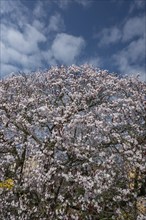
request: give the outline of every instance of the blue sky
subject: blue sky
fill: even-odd
[[[1,0],[0,27],[0,72],[2,77],[6,76],[10,73],[19,71],[28,72],[47,69],[52,65],[70,65],[74,64],[79,65],[88,63],[97,67],[121,74],[140,74],[141,79],[145,80],[146,40],[146,19],[145,15],[146,7],[146,0],[96,0],[92,1],[88,0]]]

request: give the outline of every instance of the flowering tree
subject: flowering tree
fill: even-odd
[[[146,109],[144,104],[146,89],[146,84],[140,81],[136,78],[121,78],[106,71],[93,68],[91,66],[83,65],[85,66],[54,67],[43,73],[38,73],[27,75],[23,74],[10,77],[0,81],[0,195],[0,219],[21,219],[32,220],[40,219],[44,220],[71,219],[90,220],[131,219],[129,220],[143,219],[146,211],[140,212],[138,200],[146,194],[144,184],[146,184]]]

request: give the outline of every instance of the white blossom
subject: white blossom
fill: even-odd
[[[146,163],[146,133],[145,129],[146,121],[146,109],[144,104],[146,91],[146,84],[139,81],[133,78],[121,78],[110,74],[106,71],[95,69],[90,66],[86,65],[79,67],[74,65],[69,67],[53,67],[42,74],[38,73],[22,76],[12,76],[0,82],[0,200],[0,219],[62,219],[66,220],[75,219],[93,219],[98,216],[100,220],[103,219],[134,219],[141,220],[145,218],[143,214],[138,211],[138,202],[141,194],[144,194]],[[12,187],[6,184],[14,182]],[[128,213],[128,217],[124,217],[124,213]]]

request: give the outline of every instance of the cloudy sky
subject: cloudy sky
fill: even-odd
[[[146,7],[145,0],[58,0],[0,0],[0,63],[0,73],[2,77],[6,76],[12,72],[28,72],[46,69],[53,65],[65,65],[89,63],[97,67],[121,74],[140,74],[141,79],[145,79],[146,39],[146,19],[145,15]]]

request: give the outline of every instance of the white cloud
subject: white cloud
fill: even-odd
[[[85,45],[85,40],[81,37],[76,37],[62,32],[65,28],[64,22],[60,14],[56,13],[50,17],[50,21],[47,27],[46,20],[44,23],[44,16],[48,15],[45,6],[52,3],[48,0],[47,0],[42,3],[41,1],[37,1],[33,11],[33,8],[31,12],[29,8],[19,0],[15,0],[15,4],[10,0],[6,1],[2,1],[2,8],[3,18],[1,21],[1,43],[0,71],[3,76],[8,74],[12,72],[34,70],[43,67],[44,63],[47,62],[47,65],[56,65],[57,63],[61,63],[69,65],[76,62],[83,49]],[[74,0],[82,5],[87,4],[81,1],[83,0]],[[49,34],[53,31],[56,36]],[[61,32],[60,34],[57,32]]]
[[[46,50],[48,51],[44,51],[43,50],[42,55],[48,66],[49,65],[57,65],[57,62],[55,58],[52,53],[51,49]]]
[[[37,18],[42,11],[39,9],[44,9],[38,0],[35,9],[35,16],[32,16],[33,12],[31,12],[29,8],[19,0],[15,0],[15,4],[12,0],[8,0],[6,1],[1,1],[1,12],[2,16],[1,25],[1,45],[0,70],[2,75],[6,75],[13,71],[17,71],[19,70],[23,71],[28,69],[32,70],[36,69],[42,65],[42,59],[41,52],[40,43],[43,43],[47,41],[47,39],[43,31],[44,26],[42,25],[43,23],[39,20]]]
[[[58,6],[62,9],[66,9],[69,5],[70,1],[66,0],[59,0],[54,2],[57,3]]]
[[[26,69],[32,69],[40,67],[42,63],[42,59],[41,52],[39,47],[39,43],[42,42],[46,41],[46,37],[41,33],[34,27],[28,24],[26,24],[25,29],[24,27],[23,33],[19,31],[19,29],[7,26],[3,24],[2,24],[1,28],[2,32],[0,45],[1,47],[1,70],[3,75],[19,69],[21,69],[22,72]]]
[[[38,19],[38,17],[41,18],[44,14],[44,10],[43,3],[41,1],[37,1],[37,2],[33,10],[33,15],[37,17]]]
[[[145,39],[143,38],[138,38],[140,39],[131,42],[126,49],[126,54],[132,64],[133,63],[139,62],[145,59],[145,54],[146,56],[144,47],[145,43]]]
[[[97,35],[99,39],[99,46],[107,45],[112,44],[118,42],[121,38],[122,35],[120,30],[118,30],[120,29],[116,27],[113,27],[109,28],[105,28]]]
[[[1,44],[1,52],[2,56],[1,58],[1,62],[5,64],[16,63],[20,62],[20,61],[22,54],[12,48],[11,49],[8,45],[7,47],[2,41]]]
[[[113,26],[113,27],[108,28],[104,28],[101,32],[94,36],[96,37],[100,40],[99,41],[98,45],[101,46],[105,46],[113,44],[120,42],[126,42],[130,40],[131,40],[136,37],[140,37],[144,35],[145,29],[145,16],[143,16],[135,17],[137,16],[130,18],[124,23],[122,27]]]
[[[141,65],[141,61],[142,63],[145,59],[146,54],[145,53],[144,47],[145,43],[145,39],[144,38],[140,38],[137,40],[132,41],[129,45],[122,50],[117,53],[118,54],[113,55],[113,60],[114,64],[118,67],[119,71],[124,74],[136,74],[140,73],[140,76],[143,81],[146,73],[145,72],[144,66]]]
[[[128,19],[123,28],[123,34],[122,39],[123,41],[127,41],[133,39],[134,37],[138,37],[143,35],[145,31],[145,17],[143,16],[141,17],[133,17],[129,19]]]
[[[56,2],[60,8],[65,9],[72,3],[76,3],[82,6],[83,7],[89,7],[87,6],[91,5],[92,1],[90,0],[57,0]]]
[[[2,24],[2,35],[0,44],[1,50],[1,70],[3,75],[6,75],[11,72],[21,70],[21,71],[37,69],[42,66],[44,61],[46,61],[48,65],[55,65],[59,62],[66,64],[70,64],[75,63],[77,59],[85,45],[85,40],[81,37],[77,37],[63,33],[57,34],[55,38],[50,46],[46,46],[45,50],[40,49],[39,44],[40,42],[47,43],[47,38],[33,26],[27,23],[22,33],[19,29],[11,27]]]
[[[100,58],[98,57],[92,57],[88,59],[87,58],[86,63],[87,63],[94,66],[99,67],[101,64],[102,63]]]
[[[33,69],[31,68],[35,68],[33,67],[38,68],[41,64],[41,58],[42,60],[41,54],[40,52],[32,55],[25,54],[18,51],[13,48],[10,47],[1,42],[1,55],[2,53],[1,61],[1,65],[4,72],[5,72],[9,69],[9,65],[11,67],[17,67],[13,69],[18,69],[17,66],[23,70],[27,68]],[[7,67],[8,65],[8,68]],[[5,71],[4,70],[5,68]]]
[[[113,66],[118,68],[119,71],[123,74],[136,74],[140,73],[140,76],[143,81],[145,77],[146,72],[145,74],[144,64],[142,67],[142,65],[145,61],[146,57],[145,48],[145,35],[144,37],[145,31],[144,32],[145,26],[145,17],[143,16],[136,16],[130,18],[125,21],[123,25],[121,25],[121,28],[116,26],[108,28],[105,28],[97,35],[99,39],[99,46],[104,46],[117,43],[120,43],[124,48],[120,50],[114,55],[112,57],[111,62],[113,62]]]
[[[5,44],[22,53],[27,54],[33,53],[39,50],[38,45],[39,42],[43,42],[46,41],[46,37],[36,29],[32,26],[28,24],[27,24],[22,34],[18,29],[13,29],[15,28],[8,27],[4,25],[1,26],[1,30],[2,34],[1,38],[2,40]]]
[[[19,0],[15,0],[15,4],[12,0],[8,0],[4,1],[2,0],[1,3],[1,14],[4,16],[1,19],[1,24],[4,23],[6,25],[11,25],[11,27],[18,27],[23,28],[24,24],[28,23],[28,22],[30,18],[31,14],[28,8]]]
[[[138,8],[143,8],[145,5],[145,1],[143,0],[135,0],[135,3]]]
[[[33,16],[36,16],[34,17],[40,20],[44,19],[47,15],[46,11],[46,6],[49,10],[49,3],[50,5],[49,1],[43,0],[44,1],[38,0],[37,0],[35,4],[34,8],[32,12]],[[47,12],[49,11],[47,10]]]
[[[65,64],[69,65],[75,62],[77,57],[79,56],[81,52],[85,45],[85,42],[83,38],[81,37],[77,37],[63,33],[59,34],[57,34],[57,35],[53,42],[51,49],[53,55],[56,60]]]
[[[138,10],[136,9],[141,10],[141,9],[144,10],[145,8],[145,0],[133,0],[131,3],[129,11],[129,13],[131,13],[135,10]]]
[[[45,29],[45,23],[40,21],[40,20],[35,19],[32,23],[32,26],[36,28],[36,29],[42,33],[46,31],[44,31]]]
[[[7,14],[8,15],[10,13],[15,11],[16,12],[18,8],[22,10],[23,10],[25,9],[21,6],[23,6],[20,0],[15,0],[15,5],[14,2],[12,0],[8,0],[4,1],[2,0],[1,3],[1,14],[3,15]]]
[[[89,0],[75,0],[76,3],[80,4],[84,7],[86,7],[90,5],[91,3],[91,1]]]
[[[15,8],[16,7],[14,3],[13,5],[13,2],[8,0],[9,1],[1,1],[1,13],[2,15],[5,14],[12,12]],[[17,3],[19,1],[16,1],[16,5]]]
[[[57,13],[55,14],[50,17],[49,26],[48,27],[49,31],[60,32],[58,31],[63,31],[65,29],[65,25],[63,19],[59,13]]]
[[[1,76],[2,77],[4,77],[8,75],[13,72],[17,72],[19,70],[16,66],[8,64],[2,64],[0,68]]]
[[[80,64],[84,64],[85,63],[91,65],[95,67],[101,67],[102,63],[102,61],[100,57],[96,56],[92,57],[89,57],[85,59],[83,59],[78,63]]]

